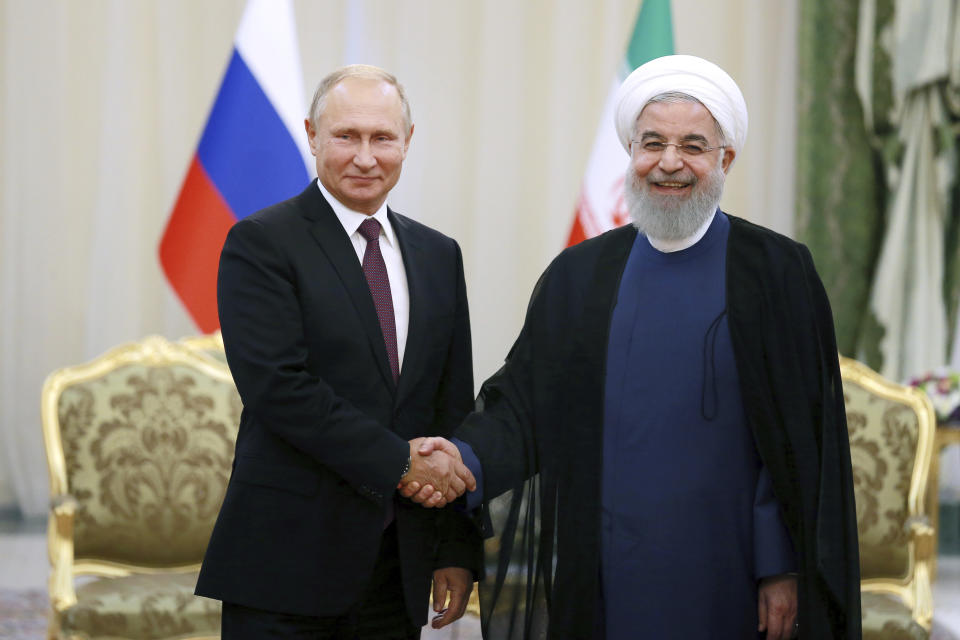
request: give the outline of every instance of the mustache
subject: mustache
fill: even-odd
[[[625,185],[627,189],[635,194],[646,192],[649,187],[657,183],[670,182],[681,183],[695,188],[700,181],[694,173],[688,171],[684,171],[676,174],[667,174],[659,172],[651,172],[642,178],[632,171]]]
[[[650,184],[666,182],[677,182],[692,185],[696,185],[698,181],[697,177],[691,173],[684,172],[677,174],[671,174],[649,173],[644,180],[647,184]],[[639,183],[639,180],[634,181]]]

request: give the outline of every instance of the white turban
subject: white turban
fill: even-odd
[[[700,101],[710,112],[722,129],[727,143],[739,154],[746,138],[748,119],[746,103],[738,86],[728,74],[715,64],[700,58],[688,55],[671,55],[654,59],[640,66],[630,74],[616,93],[614,117],[618,137],[628,153],[636,122],[642,110],[653,97],[666,92],[678,92],[690,95]]]

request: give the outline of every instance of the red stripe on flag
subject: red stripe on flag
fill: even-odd
[[[223,198],[212,182],[195,155],[160,243],[159,252],[160,262],[168,280],[201,331],[208,333],[219,328],[216,294],[216,285],[219,257],[227,233],[236,220]]]
[[[583,228],[580,217],[581,213],[578,207],[570,232],[566,246],[569,247],[575,245],[588,238]]]

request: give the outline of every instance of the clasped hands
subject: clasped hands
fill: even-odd
[[[402,495],[425,507],[442,507],[455,500],[467,490],[472,491],[476,490],[476,481],[473,475],[463,462],[459,450],[452,442],[440,437],[421,437],[410,441],[410,468],[400,481],[397,488]]]

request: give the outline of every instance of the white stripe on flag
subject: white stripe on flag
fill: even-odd
[[[615,130],[613,113],[615,96],[622,79],[616,76],[611,82],[609,91],[603,109],[584,177],[582,197],[592,215],[588,219],[580,218],[588,237],[597,235],[624,223],[622,218],[624,211],[622,182],[628,165],[629,157],[623,149]]]
[[[315,162],[309,150],[303,124],[308,106],[304,97],[303,80],[293,8],[290,0],[249,0],[239,26],[235,41],[236,48],[290,133],[302,155],[309,175],[315,175]]]

